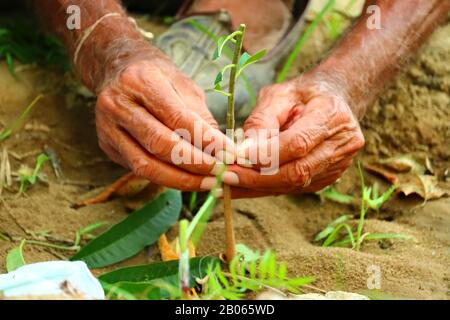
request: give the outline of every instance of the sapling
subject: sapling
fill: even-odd
[[[235,118],[235,90],[237,81],[242,72],[245,68],[261,59],[265,54],[266,50],[260,51],[253,55],[246,53],[242,54],[243,43],[245,34],[246,26],[242,23],[238,30],[226,36],[219,38],[217,42],[217,47],[214,53],[213,60],[217,60],[221,55],[223,50],[229,41],[234,43],[234,51],[232,63],[224,67],[218,74],[214,83],[215,91],[225,95],[228,99],[226,123],[226,129],[227,137],[234,142]],[[233,218],[231,204],[231,186],[223,184],[223,198],[226,234],[226,250],[225,257],[227,262],[231,262],[236,253],[235,244],[235,238],[233,224]],[[228,92],[223,90],[221,85],[226,71],[229,71],[229,81]]]

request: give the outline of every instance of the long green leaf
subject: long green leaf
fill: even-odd
[[[91,241],[74,256],[70,260],[80,260],[85,261],[90,268],[98,268],[110,265],[124,260],[136,254],[146,246],[152,244],[178,220],[182,205],[181,194],[179,191],[169,189],[153,201],[131,214],[127,218],[96,238]]]
[[[122,282],[147,283],[155,280],[164,281],[174,285],[178,285],[178,260],[161,262],[137,266],[127,267],[102,274],[99,278],[100,281],[112,284]],[[193,286],[195,278],[202,278],[206,276],[208,267],[219,263],[218,258],[206,257],[197,257],[189,260],[189,267],[191,271],[191,283]]]
[[[19,246],[16,247],[11,250],[8,254],[6,258],[6,268],[8,272],[11,272],[25,265],[26,263],[23,256],[23,248],[26,242],[26,240],[22,240]]]
[[[347,221],[352,217],[348,215],[344,215],[339,217],[332,222],[324,229],[318,234],[316,236],[314,240],[315,241],[317,242],[322,240],[324,239],[332,233],[336,226]]]

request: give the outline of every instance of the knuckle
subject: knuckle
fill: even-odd
[[[299,187],[300,187],[304,186],[306,182],[310,181],[311,173],[311,171],[309,165],[299,161],[297,161],[290,170],[288,170],[283,174],[284,180],[284,182],[292,186]]]
[[[355,150],[359,150],[363,148],[365,144],[365,139],[363,133],[362,134],[361,130],[358,130],[354,137],[354,142]]]
[[[311,140],[306,134],[301,132],[296,132],[293,136],[291,141],[288,146],[290,155],[294,155],[301,156],[305,154],[309,149],[310,143],[311,145]]]

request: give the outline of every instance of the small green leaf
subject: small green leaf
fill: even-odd
[[[124,260],[136,254],[148,245],[152,244],[178,220],[182,204],[180,191],[170,189],[161,194],[158,198],[131,214],[121,222],[117,224],[107,231],[91,241],[74,256],[70,260],[80,260],[85,261],[90,268],[98,268],[110,265]]]
[[[329,187],[317,193],[320,197],[322,201],[326,199],[339,203],[344,204],[352,204],[354,200],[354,197],[352,196],[340,193],[334,188],[333,187]]]
[[[16,76],[14,63],[12,55],[8,52],[6,54],[6,61],[8,68],[8,69],[13,76]]]
[[[380,197],[376,197],[376,195],[374,199],[366,199],[368,205],[371,209],[375,210],[379,210],[383,205],[385,203],[388,201],[396,189],[396,187],[395,186],[391,186],[388,190],[383,193]]]
[[[368,234],[365,238],[365,240],[378,240],[391,239],[410,240],[414,239],[415,238],[411,236],[406,234],[396,233],[370,233],[372,234]]]
[[[23,254],[23,248],[26,242],[26,240],[22,240],[19,246],[18,246],[14,248],[7,254],[6,261],[6,268],[8,272],[11,272],[25,265],[26,265],[26,263]]]
[[[108,225],[108,222],[102,221],[98,222],[96,222],[87,226],[83,228],[78,231],[80,236],[91,233],[92,232],[106,225]]]
[[[240,31],[236,31],[231,34],[227,36],[223,36],[218,39],[217,43],[217,47],[213,55],[213,61],[217,60],[221,55],[224,48],[227,43],[228,42],[233,40],[235,36],[236,36],[242,33]]]
[[[216,84],[214,88],[214,92],[215,91],[219,93],[228,97],[232,95],[231,94],[227,92],[223,91],[223,90],[220,84]]]
[[[216,86],[222,82],[223,78],[223,71],[220,71],[217,75],[214,82],[214,86]]]
[[[206,200],[196,214],[189,226],[188,235],[194,245],[197,246],[203,234],[207,224],[213,212],[214,207],[216,203],[216,198],[210,193]]]
[[[249,66],[257,62],[263,58],[266,54],[267,50],[261,50],[253,55],[249,55],[247,52],[243,53],[240,59],[239,64],[239,71],[237,77]]]
[[[352,217],[348,215],[344,215],[339,217],[332,222],[323,230],[315,237],[314,241],[318,242],[324,239],[332,233],[336,226],[344,222],[349,220]]]

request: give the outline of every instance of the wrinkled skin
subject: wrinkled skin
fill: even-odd
[[[215,184],[214,176],[218,171],[217,160],[225,160],[230,164],[246,156],[246,149],[240,150],[219,131],[207,108],[203,92],[174,66],[161,52],[144,41],[117,0],[88,1],[80,0],[36,0],[31,3],[51,30],[62,39],[73,58],[85,31],[109,13],[114,12],[116,17],[109,17],[96,26],[82,45],[74,67],[87,87],[98,94],[96,117],[100,146],[113,160],[155,183],[183,190],[211,190]],[[355,26],[321,64],[307,74],[284,84],[270,86],[261,92],[256,108],[247,120],[244,128],[280,129],[280,169],[276,175],[260,175],[258,162],[252,169],[233,165],[224,176],[224,182],[233,186],[233,197],[249,197],[296,192],[316,191],[334,182],[351,163],[355,153],[363,147],[364,141],[357,119],[362,117],[365,109],[382,89],[388,79],[392,78],[406,58],[420,46],[440,22],[446,19],[450,10],[450,0],[367,0],[365,7],[376,5],[380,11],[380,28],[368,28],[373,12],[365,11]],[[244,17],[250,27],[267,7],[253,6],[259,14],[251,14],[239,0],[226,0],[231,16]],[[203,159],[199,164],[174,164],[169,154],[176,142],[181,143],[188,154]],[[173,134],[175,129],[185,128],[193,137],[193,124],[200,121],[202,130],[212,134],[199,142],[182,139]],[[66,29],[67,9],[68,5],[78,5],[81,11],[81,28],[73,30]],[[267,34],[267,29],[248,31],[256,38],[255,43],[265,43],[259,36]],[[248,148],[263,149],[269,137],[255,141]],[[282,27],[284,19],[275,16],[276,9],[266,13]],[[217,152],[209,152],[206,147],[212,142]],[[196,3],[212,4],[214,0],[197,0]],[[221,153],[224,148],[229,154]]]
[[[183,190],[209,190],[215,185],[215,178],[207,176],[215,174],[217,160],[213,155],[202,152],[202,145],[214,143],[226,150],[234,150],[233,144],[217,129],[218,125],[210,113],[205,103],[204,91],[183,74],[162,54],[156,57],[132,61],[117,74],[100,92],[96,107],[96,118],[99,143],[104,152],[114,161],[130,169],[138,176],[147,178],[154,183]],[[176,135],[173,131],[180,128],[187,129],[193,138],[195,122],[201,123],[202,130],[212,132],[212,137],[207,137],[196,146]],[[171,152],[177,143],[182,143],[184,149],[193,157],[199,157],[204,160],[199,163],[172,165]]]
[[[353,156],[364,146],[364,139],[357,119],[343,96],[327,82],[319,80],[312,80],[307,76],[286,83],[269,86],[262,90],[258,99],[257,105],[245,123],[244,131],[263,129],[280,129],[279,135],[260,139],[252,142],[244,142],[245,148],[239,150],[239,154],[247,158],[253,153],[251,149],[266,148],[271,139],[277,139],[279,143],[279,169],[277,173],[272,175],[261,175],[258,170],[234,166],[229,169],[239,175],[239,188],[253,188],[263,194],[281,194],[295,192],[315,192],[335,182],[352,163]],[[246,191],[237,189],[233,195],[236,197],[246,196]],[[256,169],[261,164],[256,164]]]

